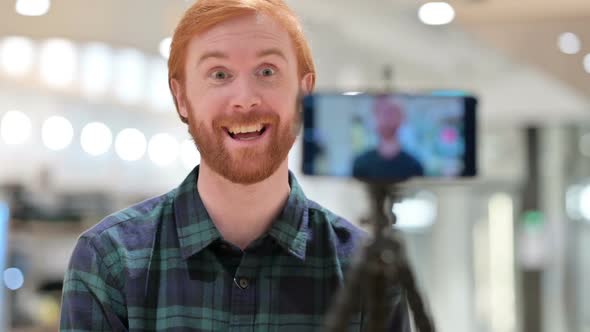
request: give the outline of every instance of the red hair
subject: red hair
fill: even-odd
[[[261,13],[273,18],[286,29],[292,40],[298,61],[298,72],[300,80],[308,73],[316,74],[310,48],[305,38],[299,21],[295,14],[286,4],[283,0],[197,0],[185,13],[175,30],[172,40],[170,54],[168,62],[168,79],[171,92],[172,88],[171,83],[172,79],[184,82],[184,70],[186,59],[186,52],[188,44],[193,37],[202,33],[218,24],[243,15],[253,13]],[[173,93],[174,102],[178,112],[178,103]],[[187,124],[186,120],[181,116],[181,120]]]

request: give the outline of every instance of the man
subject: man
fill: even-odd
[[[374,112],[379,138],[379,144],[376,148],[365,152],[356,158],[353,165],[353,176],[363,179],[370,179],[375,180],[379,179],[404,180],[411,177],[424,175],[424,170],[420,163],[413,157],[402,149],[398,136],[399,129],[404,120],[404,115],[401,106],[397,103],[392,101],[389,96],[380,96],[376,98]]]
[[[287,165],[287,155],[296,137],[300,125],[298,101],[301,95],[313,91],[315,71],[310,52],[295,16],[281,0],[200,0],[186,12],[174,34],[169,62],[170,85],[180,117],[187,124],[201,155],[201,164],[173,191],[111,215],[81,236],[76,246],[65,278],[61,319],[61,331],[319,331],[334,294],[341,284],[352,251],[363,235],[356,227],[307,199]],[[408,331],[408,313],[403,293],[398,292],[392,300],[395,331]],[[351,330],[359,330],[364,317],[359,311],[350,322]]]

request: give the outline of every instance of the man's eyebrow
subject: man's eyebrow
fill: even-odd
[[[225,59],[229,58],[228,55],[220,51],[208,51],[210,52],[205,52],[199,59],[197,63],[197,67],[199,65],[206,60],[210,58]]]
[[[271,55],[275,55],[280,57],[287,62],[287,59],[283,52],[280,49],[276,48],[271,48],[263,50],[257,52],[256,55],[258,57],[263,57]]]
[[[201,55],[197,63],[197,66],[206,60],[211,58],[222,59],[228,59],[229,57],[228,55],[220,51],[209,51]],[[258,58],[273,55],[279,56],[287,62],[287,58],[281,50],[277,48],[268,48],[270,49],[265,49],[257,52],[256,55]]]

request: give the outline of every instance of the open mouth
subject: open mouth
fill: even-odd
[[[243,126],[224,127],[224,128],[230,137],[235,140],[244,141],[254,140],[263,135],[266,130],[268,126],[267,124],[257,124],[253,125]]]

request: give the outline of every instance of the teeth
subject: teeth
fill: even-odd
[[[237,126],[229,128],[228,129],[229,132],[233,134],[246,133],[254,132],[262,130],[263,126],[262,124],[258,124],[254,125],[242,126]]]

